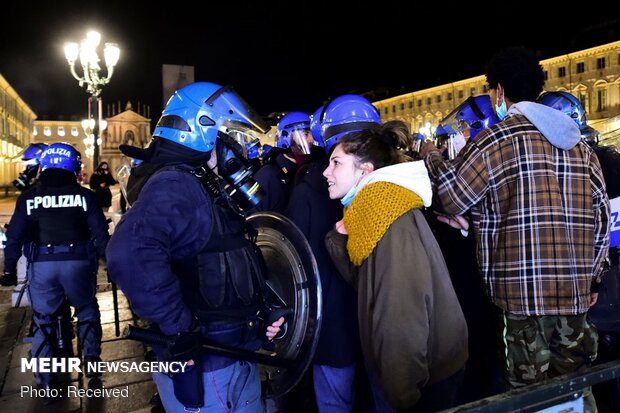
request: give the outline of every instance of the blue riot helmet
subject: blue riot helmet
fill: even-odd
[[[34,143],[26,147],[23,152],[21,158],[22,162],[26,165],[39,164],[40,162],[40,158],[42,154],[48,147],[48,145],[44,143]]]
[[[318,146],[324,147],[325,145],[322,137],[321,124],[321,114],[323,113],[324,105],[322,105],[315,111],[311,117],[310,128],[313,138],[315,142]]]
[[[246,140],[250,141],[269,130],[262,118],[230,87],[224,87],[210,82],[197,82],[184,87],[176,91],[169,100],[155,129],[153,136],[169,140],[199,152],[210,152],[215,146],[219,133],[234,134],[234,140],[251,135]]]
[[[41,171],[43,172],[49,169],[62,169],[73,173],[77,176],[81,169],[81,155],[79,151],[70,144],[62,142],[60,143],[53,143],[42,153],[40,163]]]
[[[489,95],[481,95],[477,96],[471,96],[464,101],[441,121],[439,125],[447,130],[451,130],[455,133],[462,130],[466,136],[471,140],[475,138],[479,132],[493,125],[499,121],[491,103]]]
[[[267,129],[262,120],[246,102],[230,87],[223,87],[217,84],[206,82],[197,82],[184,87],[176,91],[169,100],[157,125],[153,136],[163,138],[200,152],[209,152],[214,148],[219,132],[227,133],[231,132],[256,131],[264,133]]]
[[[247,158],[251,160],[260,158],[260,146],[261,148],[260,140],[257,139],[252,142],[248,143],[246,146],[246,152]]]
[[[273,148],[272,145],[267,144],[263,144],[261,148],[260,157],[263,158],[269,154],[269,153],[272,149]]]
[[[44,143],[33,143],[20,152],[13,158],[13,162],[20,162],[24,165],[24,169],[12,183],[15,187],[21,191],[29,188],[33,183],[39,170],[40,158],[44,150],[47,149],[48,145]]]
[[[371,102],[362,96],[353,94],[347,94],[338,97],[327,103],[321,116],[321,134],[322,138],[325,143],[325,150],[328,151],[346,134],[355,131],[378,128],[381,122],[380,115],[377,109],[373,106]]]
[[[247,145],[259,139],[260,134],[266,133],[269,129],[263,120],[232,88],[206,82],[197,82],[177,90],[169,100],[155,129],[153,136],[173,142],[195,151],[206,153],[216,149],[218,173],[229,185],[225,187],[227,192],[242,210],[246,210],[257,204],[263,196],[262,188],[252,179],[253,171],[252,165],[248,162]]]
[[[448,159],[454,159],[468,140],[472,140],[483,130],[500,121],[493,108],[489,95],[480,95],[478,96],[471,96],[457,107],[440,122],[438,129],[442,130],[448,135],[448,139],[445,143],[448,149]]]
[[[536,102],[548,106],[561,111],[573,119],[581,130],[587,127],[587,123],[586,114],[578,98],[568,92],[562,91],[555,91],[551,92],[544,92],[538,97]]]
[[[425,140],[425,136],[421,133],[417,132],[418,133],[412,133],[413,143],[412,150],[415,152],[419,152],[422,144]]]
[[[303,154],[310,154],[311,148],[314,142],[310,133],[310,117],[307,113],[301,112],[289,112],[281,118],[277,125],[276,138],[276,146],[283,149],[292,148]]]

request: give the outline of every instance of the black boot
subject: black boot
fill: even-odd
[[[16,286],[17,284],[17,275],[14,273],[9,272],[5,272],[0,278],[0,285],[3,286]]]

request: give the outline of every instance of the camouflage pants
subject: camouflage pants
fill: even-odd
[[[540,382],[547,379],[574,372],[582,371],[594,361],[597,354],[598,336],[594,328],[587,322],[586,314],[570,316],[523,316],[505,313],[505,334],[507,378],[512,387],[521,387]],[[596,412],[596,404],[589,388],[584,392],[586,412]]]

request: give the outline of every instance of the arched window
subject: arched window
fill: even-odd
[[[123,138],[123,144],[132,145],[134,145],[135,140],[135,136],[133,132],[133,131],[128,130],[130,131],[126,131]]]

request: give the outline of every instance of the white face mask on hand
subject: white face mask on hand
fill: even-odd
[[[464,135],[460,130],[453,135],[452,134],[447,143],[448,159],[453,160],[467,143],[467,140]]]

